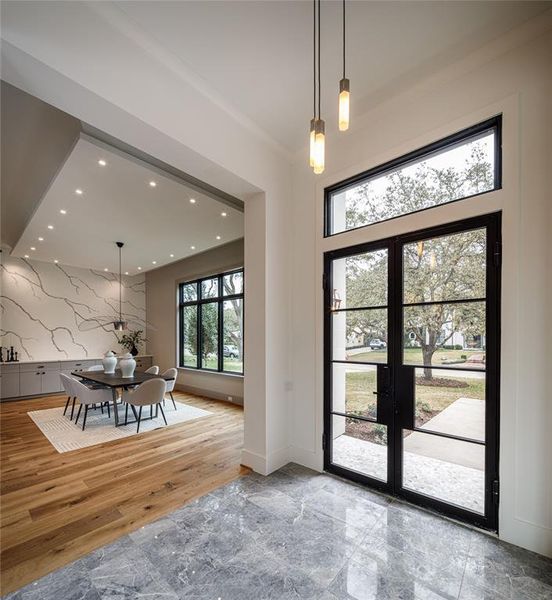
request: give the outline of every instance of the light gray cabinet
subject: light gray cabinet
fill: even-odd
[[[1,365],[0,370],[0,398],[7,398],[16,397],[20,395],[19,365]]]
[[[10,363],[0,364],[0,400],[13,399],[59,393],[63,391],[60,377],[60,373],[70,374],[74,372],[84,372],[91,366],[101,364],[101,359],[87,359],[83,360],[75,360]],[[137,370],[144,371],[152,365],[153,361],[152,356],[148,355],[136,356]]]

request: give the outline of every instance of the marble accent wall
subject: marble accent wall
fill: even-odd
[[[118,276],[111,273],[10,257],[4,250],[0,267],[0,346],[13,346],[18,351],[20,360],[46,360],[79,359],[102,356],[107,350],[121,352],[112,323],[118,314],[119,292]],[[145,275],[123,276],[123,318],[129,322],[129,329],[146,329],[146,308]]]

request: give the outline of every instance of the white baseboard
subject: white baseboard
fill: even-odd
[[[267,457],[245,449],[242,450],[242,458],[241,463],[250,468],[257,473],[266,476],[286,465],[289,461],[289,448],[286,447],[272,453]]]
[[[323,471],[323,456],[322,452],[314,452],[294,446],[289,447],[289,461],[296,463],[316,471],[321,472]]]
[[[221,400],[229,402],[228,395],[217,392],[212,391],[205,389],[178,383],[176,383],[175,388],[176,390],[208,398],[217,400]],[[238,405],[243,406],[243,397],[233,396],[232,403]]]

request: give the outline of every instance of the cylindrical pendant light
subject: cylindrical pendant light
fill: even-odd
[[[320,25],[321,19],[321,5],[320,0],[316,0],[318,12],[317,13],[317,42],[317,64],[318,86],[318,117],[315,121],[314,126],[314,163],[313,168],[315,174],[320,174],[324,171],[325,165],[325,124],[321,117],[321,60],[320,56],[321,40],[321,29]]]
[[[313,166],[315,174],[320,174],[324,171],[325,165],[325,122],[321,119],[317,119],[315,123],[315,131],[314,154],[314,164]]]
[[[317,93],[316,86],[316,68],[317,64],[316,43],[316,0],[313,0],[313,117],[310,122],[309,147],[309,165],[314,168],[315,138],[316,108]]]
[[[343,76],[340,81],[339,88],[338,125],[340,131],[345,131],[349,128],[350,114],[350,84],[349,79],[346,78],[346,29],[345,6],[345,0],[342,0],[342,7],[343,25],[342,29],[343,51],[342,55],[343,65]]]

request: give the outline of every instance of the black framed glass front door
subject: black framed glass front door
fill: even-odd
[[[489,529],[497,529],[498,479],[498,412],[500,241],[500,215],[489,215],[412,233],[387,240],[333,251],[325,255],[325,469],[405,498]]]

